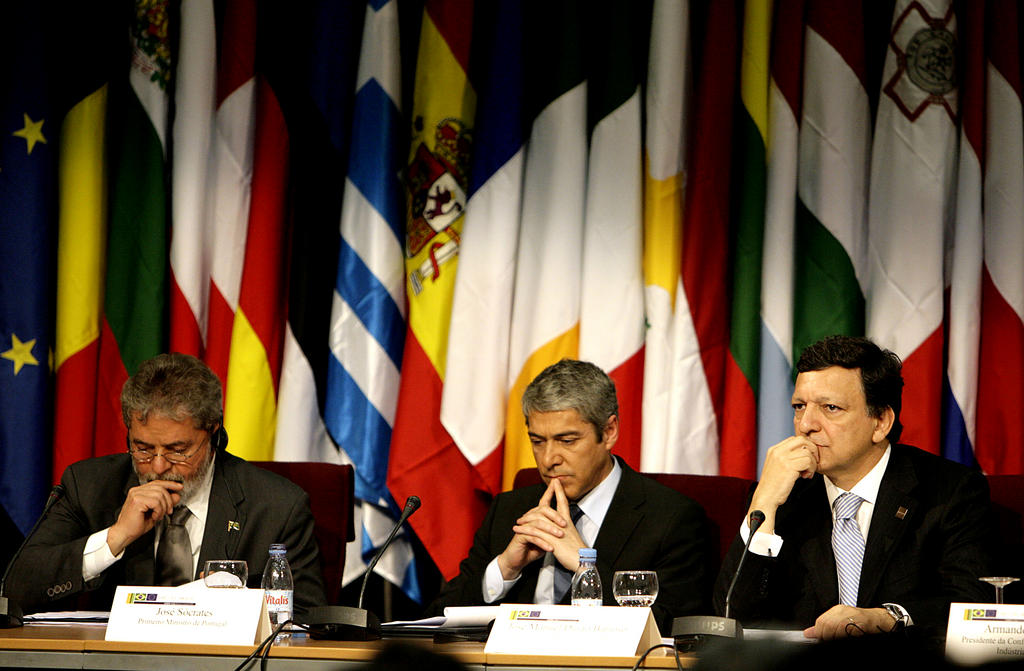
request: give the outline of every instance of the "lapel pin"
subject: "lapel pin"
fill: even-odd
[[[897,511],[895,515],[898,519],[903,520],[907,516],[908,510],[906,507],[900,506]]]
[[[240,527],[238,521],[227,521],[227,532],[236,531],[240,531]]]

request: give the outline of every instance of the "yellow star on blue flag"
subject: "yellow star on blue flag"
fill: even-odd
[[[33,121],[27,113],[23,114],[24,120],[24,127],[14,132],[12,135],[26,139],[27,145],[27,153],[31,154],[34,147],[37,142],[46,143],[47,141],[42,132],[42,126],[46,120]]]
[[[38,360],[33,356],[31,351],[37,341],[33,339],[23,343],[16,334],[12,333],[12,348],[0,353],[0,357],[13,361],[14,373],[16,376],[24,365],[38,365]]]

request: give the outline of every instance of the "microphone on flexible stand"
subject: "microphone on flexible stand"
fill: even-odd
[[[357,607],[334,606],[311,607],[303,619],[312,637],[318,639],[341,640],[375,640],[381,637],[380,621],[372,612],[362,608],[364,596],[368,580],[374,568],[395,537],[398,531],[405,522],[422,504],[418,496],[409,496],[403,511],[386,540],[370,562],[363,579]]]
[[[724,617],[729,619],[731,597],[746,558],[749,553],[749,549],[755,533],[765,520],[765,515],[761,510],[756,510],[750,513],[749,524],[750,532],[748,536],[748,540],[743,553],[737,566],[737,568],[726,594],[725,601]]]
[[[749,517],[749,533],[747,541],[733,577],[726,594],[725,601],[724,617],[714,616],[692,616],[678,617],[673,620],[672,634],[677,648],[690,648],[704,642],[705,637],[713,636],[742,639],[742,628],[738,621],[729,617],[731,598],[755,533],[765,521],[765,514],[759,510],[753,510]]]
[[[23,625],[23,612],[19,605],[6,597],[6,581],[11,570],[30,539],[55,503],[65,494],[65,488],[61,483],[53,487],[46,503],[35,523],[20,545],[8,564],[0,581],[0,629],[19,627]]]

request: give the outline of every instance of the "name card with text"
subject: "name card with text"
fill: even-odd
[[[111,641],[237,645],[251,645],[259,642],[272,633],[264,599],[264,591],[260,589],[213,589],[200,585],[188,585],[181,587],[119,586],[116,590],[106,631],[106,640]]]
[[[946,640],[946,657],[957,664],[977,664],[993,661],[1024,660],[1024,604],[998,604],[952,603],[950,607]]]
[[[661,643],[661,636],[649,607],[630,607],[503,604],[499,609],[485,647],[485,654],[524,654],[568,656],[629,657],[642,653],[651,646]]]

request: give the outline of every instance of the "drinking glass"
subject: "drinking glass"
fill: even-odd
[[[994,586],[996,595],[995,603],[999,604],[1003,604],[1003,591],[1004,587],[1020,579],[1016,577],[998,576],[992,576],[988,577],[982,577],[978,579]]]
[[[615,600],[621,606],[649,607],[655,602],[659,589],[656,571],[646,570],[629,570],[614,572],[612,589]]]
[[[205,563],[204,582],[207,587],[220,588],[246,588],[248,573],[246,560],[210,560]]]

